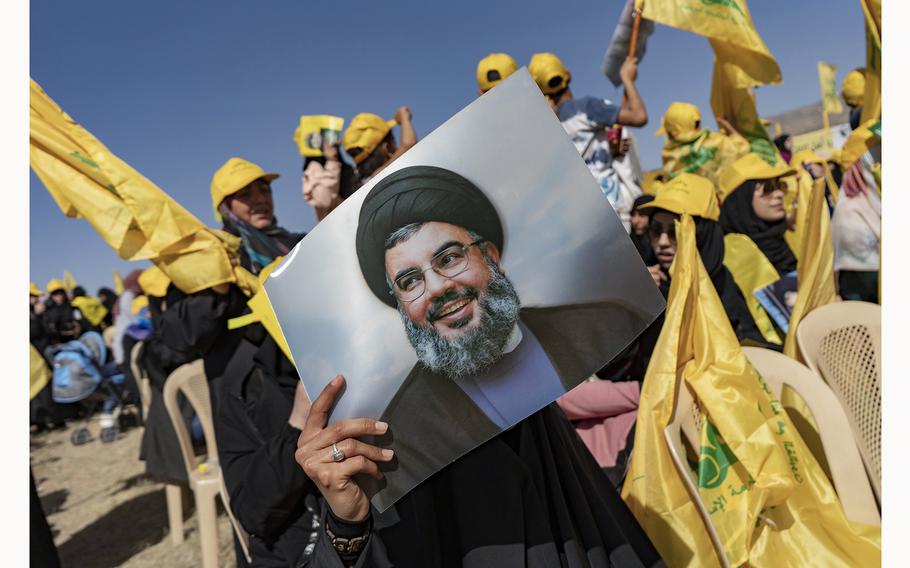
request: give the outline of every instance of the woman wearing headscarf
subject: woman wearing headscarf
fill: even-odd
[[[795,172],[787,166],[771,166],[756,154],[749,154],[737,161],[721,174],[721,190],[723,197],[720,214],[720,224],[725,234],[743,234],[753,241],[782,277],[796,269],[797,259],[784,238],[790,223],[784,205],[786,187],[781,178]]]
[[[297,443],[310,402],[292,362],[259,322],[247,326],[233,362],[224,374],[215,425],[219,448],[219,456],[234,515],[250,535],[249,549],[253,566],[295,566],[309,544],[319,507],[318,493],[293,458]],[[339,160],[337,144],[324,147],[325,158],[321,160],[306,159],[302,181],[304,198],[313,208],[317,221],[321,221],[353,192],[353,170]],[[247,564],[239,550],[236,556],[238,567]]]

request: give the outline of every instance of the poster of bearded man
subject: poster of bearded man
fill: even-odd
[[[665,303],[619,220],[528,72],[520,70],[447,121],[351,196],[307,235],[264,284],[309,396],[314,398],[337,373],[346,377],[346,388],[332,411],[330,421],[359,417],[378,418],[390,425],[387,435],[363,441],[394,450],[395,459],[380,465],[384,480],[362,479],[362,484],[380,513],[438,470],[554,401],[610,362],[663,311]]]

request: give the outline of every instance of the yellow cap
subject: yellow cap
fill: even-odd
[[[354,148],[362,149],[356,156],[352,156],[356,164],[360,163],[372,154],[393,127],[397,124],[395,120],[385,120],[377,115],[369,113],[360,113],[352,119],[342,138],[342,144],[346,152],[350,154],[350,150]]]
[[[652,169],[643,173],[643,178],[641,186],[644,194],[652,195],[656,195],[659,190],[663,185],[663,176],[664,172],[662,168]]]
[[[800,168],[809,163],[825,164],[826,160],[817,155],[812,149],[805,149],[797,152],[792,155],[790,161],[791,168]]]
[[[721,201],[725,200],[727,196],[746,181],[751,180],[766,180],[794,174],[795,170],[781,161],[776,165],[771,165],[759,155],[754,153],[748,153],[729,165],[721,169],[718,175],[718,186]]]
[[[857,68],[848,73],[843,80],[842,89],[842,96],[845,102],[850,106],[857,106],[862,104],[865,87],[865,68]]]
[[[543,93],[547,95],[551,95],[559,92],[565,89],[568,85],[570,75],[558,57],[551,53],[536,53],[532,57],[528,66],[529,71]]]
[[[713,182],[707,178],[686,172],[682,172],[668,182],[662,185],[658,191],[654,200],[640,206],[638,208],[660,208],[680,215],[684,213],[714,221],[719,220],[720,210]]]
[[[480,89],[485,92],[492,88],[517,70],[517,63],[512,57],[504,53],[492,53],[485,57],[478,63],[476,75]]]
[[[141,273],[138,280],[140,286],[146,295],[156,297],[164,297],[171,282],[171,281],[163,271],[156,266],[152,266]]]
[[[263,178],[269,182],[280,177],[275,173],[267,173],[258,165],[238,157],[232,157],[214,173],[211,184],[211,196],[216,219],[221,222],[221,216],[218,209],[222,201],[227,197],[239,191],[256,179]]]
[[[662,126],[655,132],[655,136],[666,134],[671,138],[677,140],[684,140],[689,138],[700,131],[700,127],[696,126],[700,119],[700,112],[697,106],[689,103],[679,102],[673,102],[669,106],[662,119]]]
[[[65,287],[62,281],[56,278],[52,279],[47,283],[46,288],[48,294],[51,294],[57,291],[65,291]]]
[[[41,290],[34,282],[30,282],[29,289],[30,296],[39,296],[43,295]]]

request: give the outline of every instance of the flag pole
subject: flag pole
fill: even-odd
[[[830,149],[833,150],[833,136],[831,131],[830,124],[829,114],[827,110],[823,106],[822,117],[823,123],[823,127],[825,132],[825,136],[828,143]],[[824,100],[823,103],[824,106]]]
[[[642,14],[642,8],[634,7],[633,5],[633,25],[627,55],[627,57],[633,57],[636,52],[640,25]],[[628,99],[625,90],[623,93],[622,108],[627,108],[628,104]]]

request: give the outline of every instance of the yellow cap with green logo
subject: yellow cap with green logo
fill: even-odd
[[[352,157],[357,165],[359,164],[373,153],[392,128],[398,123],[394,120],[385,120],[377,115],[370,113],[360,113],[353,118],[342,138],[342,144],[346,152],[350,155],[352,149],[357,148],[361,150]]]
[[[262,178],[270,182],[279,177],[278,173],[267,173],[258,165],[238,157],[232,157],[216,171],[212,178],[211,187],[212,203],[216,219],[222,221],[218,208],[225,198],[239,191],[249,184],[257,179]]]
[[[529,62],[528,69],[537,84],[543,93],[547,95],[555,94],[563,90],[568,86],[570,75],[559,58],[553,54],[544,52],[534,54]]]
[[[660,187],[654,200],[640,206],[639,209],[652,208],[663,209],[681,215],[685,213],[714,221],[719,220],[720,210],[713,182],[707,178],[686,172],[682,172],[671,180]]]
[[[480,89],[485,92],[489,90],[516,71],[518,66],[515,60],[507,54],[503,53],[492,53],[485,57],[478,63],[476,75]]]

